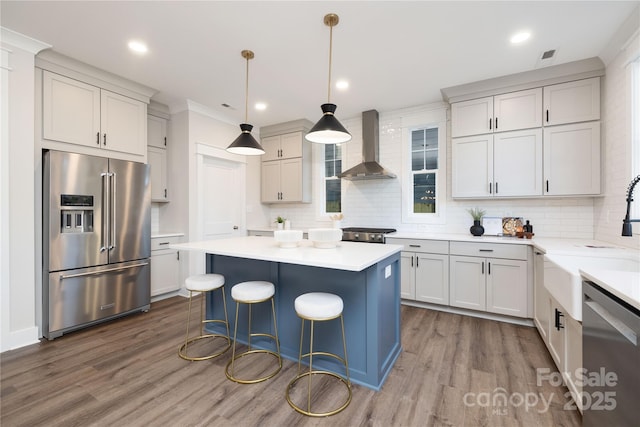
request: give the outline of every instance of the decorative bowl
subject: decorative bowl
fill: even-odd
[[[343,233],[341,229],[327,228],[314,228],[308,230],[308,239],[312,241],[314,246],[317,248],[335,248],[338,242],[342,241],[342,233]]]
[[[302,230],[274,230],[274,238],[278,244],[282,248],[293,248],[297,247],[299,243],[303,238],[303,234]]]

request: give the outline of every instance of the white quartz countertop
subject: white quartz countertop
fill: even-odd
[[[621,271],[589,268],[580,269],[581,275],[588,280],[593,282],[597,285],[608,291],[637,309],[640,310],[640,272]]]
[[[151,238],[159,238],[176,237],[180,237],[184,236],[184,233],[180,232],[155,232],[151,234]]]
[[[470,242],[491,243],[500,243],[532,245],[532,241],[533,240],[508,236],[474,236],[470,234],[440,233],[437,234],[433,233],[405,232],[399,231],[385,235],[388,238],[415,239],[438,240]]]
[[[310,240],[303,239],[298,247],[292,248],[280,248],[274,238],[261,236],[248,236],[225,239],[184,243],[170,245],[170,247],[181,250],[201,251],[206,253],[251,259],[302,265],[352,271],[361,271],[373,265],[402,250],[403,245],[371,244],[356,242],[339,242],[336,248],[326,249],[315,248]]]

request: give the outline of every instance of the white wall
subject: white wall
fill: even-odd
[[[595,216],[595,238],[615,244],[640,249],[640,223],[633,223],[633,237],[621,237],[622,222],[626,212],[626,190],[632,178],[631,163],[631,101],[630,70],[627,66],[628,62],[640,54],[640,37],[638,33],[639,26],[636,21],[635,29],[637,33],[625,43],[626,49],[618,50],[618,55],[607,65],[604,83],[602,105],[603,123],[602,130],[606,148],[603,152],[604,179],[604,198],[596,199],[594,208]],[[636,204],[640,203],[640,188],[636,187],[634,194]]]
[[[36,323],[36,270],[35,238],[36,185],[33,167],[35,158],[34,123],[35,76],[34,57],[39,51],[50,46],[17,33],[2,28],[2,48],[3,52],[2,75],[2,140],[0,144],[0,161],[2,169],[0,175],[0,187],[2,207],[0,211],[0,300],[1,313],[0,318],[0,352],[37,342],[39,335]]]

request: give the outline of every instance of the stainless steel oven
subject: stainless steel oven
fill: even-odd
[[[583,402],[583,426],[627,426],[638,425],[640,418],[640,401],[638,397],[640,390],[640,311],[594,284],[586,281],[583,284],[583,362],[585,381],[581,398]]]
[[[349,241],[371,243],[385,243],[385,235],[396,231],[395,229],[385,228],[377,228],[355,227],[342,228],[343,232],[343,241]]]

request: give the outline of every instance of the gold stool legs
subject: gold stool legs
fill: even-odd
[[[234,334],[232,349],[232,356],[227,365],[225,371],[227,378],[232,381],[242,384],[252,384],[262,382],[275,376],[282,369],[282,359],[280,354],[280,350],[277,325],[276,319],[274,297],[269,298],[271,302],[272,314],[274,329],[274,334],[262,333],[251,333],[252,304],[265,301],[260,301],[248,303],[248,310],[249,314],[248,325],[248,350],[240,353],[236,354],[236,350],[238,323],[238,315],[240,302],[236,302],[236,310]],[[278,362],[277,368],[273,371],[258,378],[252,379],[242,379],[236,376],[235,367],[235,361],[245,356],[252,354],[258,354],[261,353],[267,354],[276,358]],[[275,342],[276,348],[276,352],[260,349],[252,349],[251,344],[251,338],[257,336],[272,338]]]
[[[324,417],[336,414],[345,409],[350,403],[352,399],[352,392],[349,372],[343,316],[340,314],[343,344],[344,358],[336,354],[325,352],[313,351],[314,325],[314,320],[309,319],[310,323],[310,334],[309,353],[303,354],[304,326],[306,320],[302,317],[301,326],[301,332],[298,365],[298,373],[287,386],[286,395],[287,402],[298,412],[307,416],[320,417]],[[311,410],[312,378],[315,375],[325,375],[335,377],[346,386],[348,394],[346,399],[338,408],[325,412],[314,412]],[[344,364],[346,372],[346,379],[335,373],[326,371],[313,369],[313,355],[331,357],[340,361]],[[290,396],[290,392],[297,381],[307,376],[307,403],[306,408],[303,408],[293,402]],[[308,371],[302,373],[301,362],[304,357],[309,357],[309,367]]]
[[[179,349],[179,356],[185,360],[194,361],[198,361],[207,360],[218,356],[226,352],[231,346],[230,335],[226,305],[226,299],[223,285],[219,288],[222,294],[224,314],[224,319],[205,319],[205,307],[206,291],[202,293],[202,297],[200,313],[200,334],[193,337],[189,337],[189,328],[190,330],[193,291],[190,291],[189,301],[188,316],[186,331],[185,342]],[[226,340],[227,344],[220,350],[204,356],[192,356],[188,354],[188,350],[189,344],[199,340],[208,339],[214,340],[219,337]],[[204,326],[209,323],[221,323],[225,325],[226,331],[226,336],[221,334],[211,333],[213,334],[205,334]],[[207,292],[213,292],[213,290]]]

